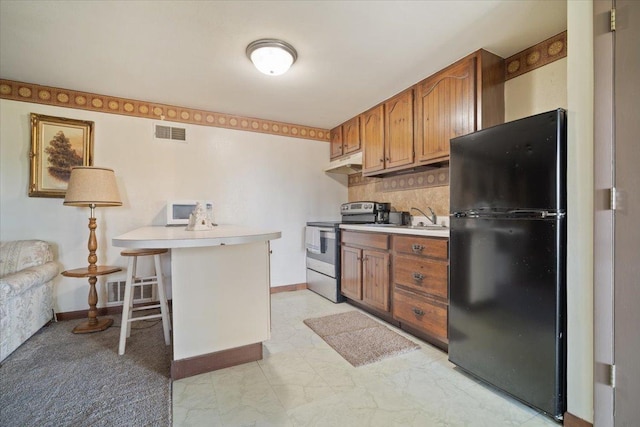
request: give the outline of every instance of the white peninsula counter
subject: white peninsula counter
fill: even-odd
[[[171,227],[157,226],[140,228],[113,238],[112,243],[115,247],[132,248],[167,248],[171,251],[173,357],[171,370],[173,380],[226,367],[262,359],[262,342],[270,338],[270,256],[269,241],[280,238],[281,231],[268,231],[231,225],[220,225],[208,231],[187,231],[185,227]]]

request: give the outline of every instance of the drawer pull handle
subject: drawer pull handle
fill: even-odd
[[[412,247],[412,251],[416,253],[421,253],[424,248],[424,246],[419,244],[413,244]]]
[[[422,281],[424,279],[424,275],[418,272],[414,272],[412,276],[415,281]]]
[[[414,307],[412,310],[416,316],[421,316],[425,314],[424,311],[418,308]]]

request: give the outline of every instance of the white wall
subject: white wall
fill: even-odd
[[[568,222],[568,264],[567,278],[568,310],[567,314],[568,328],[568,412],[593,423],[593,353],[594,349],[593,338],[593,288],[594,168],[593,156],[594,149],[593,134],[594,97],[593,30],[593,0],[567,1],[568,31],[568,63],[567,67],[568,119]]]
[[[511,121],[558,108],[567,108],[567,58],[563,58],[509,80],[505,81],[505,121]]]
[[[124,207],[97,208],[98,264],[126,266],[126,260],[119,256],[120,249],[111,246],[111,238],[141,226],[164,225],[166,199],[213,199],[216,222],[238,224],[282,231],[282,238],[272,241],[271,285],[280,286],[305,282],[304,224],[309,220],[339,218],[339,205],[347,201],[347,186],[321,171],[329,160],[329,143],[323,142],[186,124],[189,143],[155,141],[152,137],[153,120],[5,100],[0,101],[0,240],[38,238],[54,243],[62,270],[83,267],[87,265],[88,209],[62,206],[62,199],[28,197],[30,136],[29,113],[33,113],[95,121],[95,165],[114,168]],[[72,279],[59,276],[54,283],[57,313],[87,309],[87,282],[83,279]],[[99,282],[100,307],[105,301],[102,277]],[[124,280],[124,273],[109,276],[109,280]]]

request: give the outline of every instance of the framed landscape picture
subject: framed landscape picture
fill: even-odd
[[[72,166],[93,166],[93,132],[94,122],[42,115],[30,113],[31,131],[30,172],[29,197],[41,197],[64,198],[68,184]]]

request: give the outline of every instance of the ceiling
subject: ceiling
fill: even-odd
[[[0,77],[5,79],[237,115],[330,129],[386,99],[479,48],[484,48],[505,58],[566,30],[566,0],[293,1],[17,1],[1,0],[0,5]],[[288,73],[277,77],[263,75],[254,68],[245,54],[246,45],[259,38],[279,38],[293,45],[298,53],[298,59]]]

